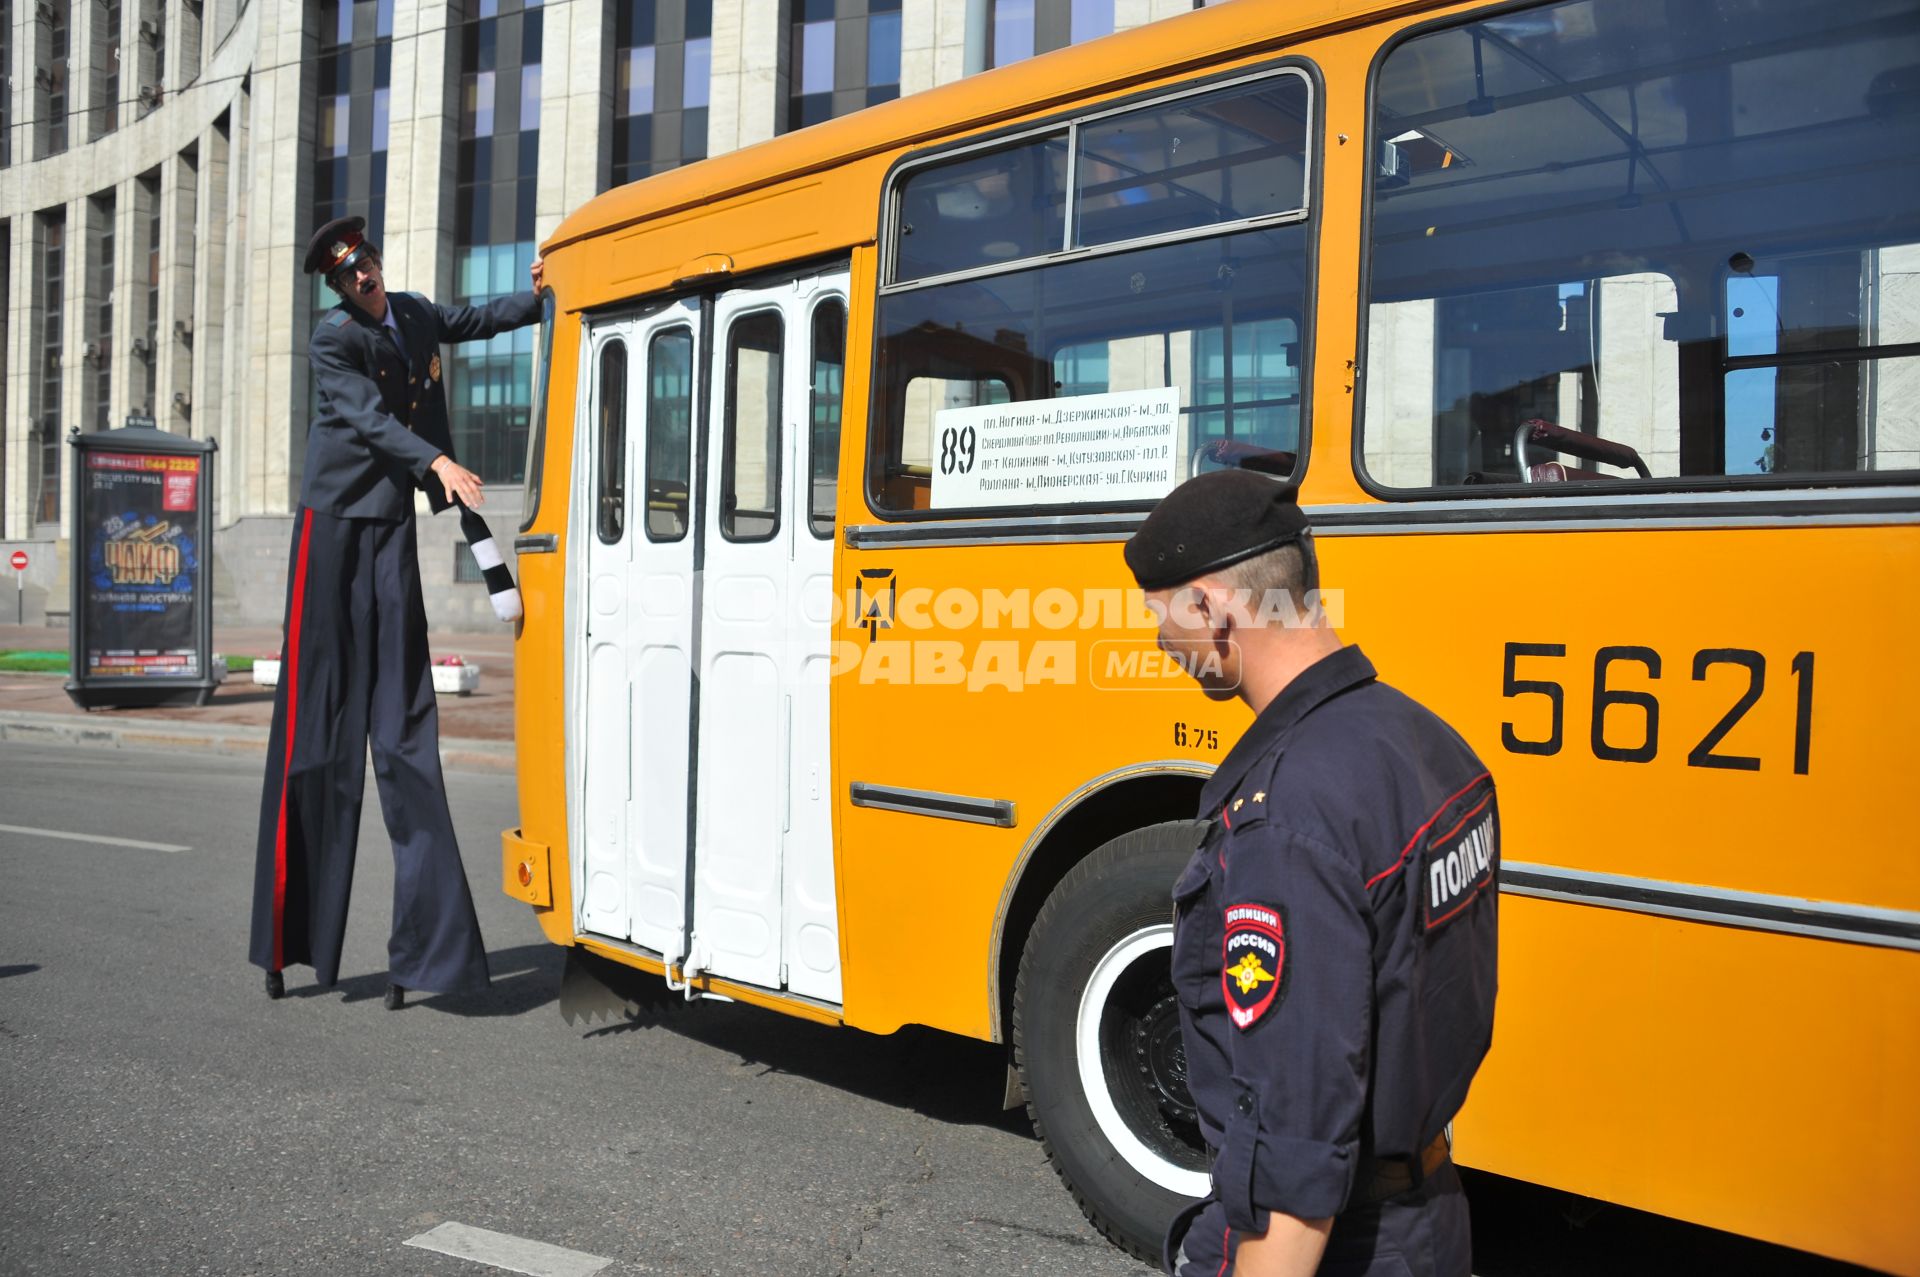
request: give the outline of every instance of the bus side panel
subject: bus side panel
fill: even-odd
[[[568,840],[566,758],[564,743],[565,704],[567,533],[570,517],[574,426],[582,328],[577,313],[557,312],[550,367],[540,503],[528,535],[553,535],[555,552],[518,555],[515,566],[525,611],[515,643],[515,730],[520,818],[523,838],[547,846],[552,905],[533,910],[546,937],[554,943],[571,944],[574,938],[570,848]],[[567,296],[574,275],[589,268],[590,246],[581,246],[559,255],[546,268],[559,296]]]
[[[842,804],[841,877],[847,1023],[882,1032],[913,1022],[981,1038],[992,1037],[996,921],[1022,852],[1043,820],[1070,794],[1101,775],[1159,760],[1216,764],[1249,721],[1240,703],[1210,704],[1180,670],[1158,662],[1152,620],[1142,611],[1131,628],[1118,624],[1130,582],[1117,543],[954,548],[906,547],[845,552],[847,589],[871,570],[893,584],[892,624],[869,635],[850,606],[834,633],[844,655],[833,693],[842,787],[857,782],[1014,803],[1012,828]],[[985,602],[976,619],[963,624],[969,601]],[[1177,812],[1148,816],[1143,823],[1193,814]]]
[[[1637,531],[1624,520],[1618,532],[1323,537],[1326,584],[1345,588],[1346,637],[1362,642],[1386,680],[1428,704],[1461,730],[1496,775],[1503,813],[1503,862],[1774,896],[1903,911],[1920,910],[1920,869],[1910,825],[1913,759],[1920,756],[1920,672],[1908,658],[1920,608],[1908,586],[1920,557],[1920,527]],[[1920,1139],[1920,952],[1503,894],[1502,981],[1494,1046],[1456,1131],[1467,1164],[1889,1269],[1920,1273],[1920,1225],[1903,1193],[1871,1190],[1862,1174]]]
[[[1501,982],[1495,1045],[1454,1128],[1460,1163],[1897,1272],[1920,1272],[1920,1223],[1892,1165],[1920,1132],[1920,1101],[1913,1083],[1920,1052],[1920,953],[1765,933],[1509,895],[1503,897]],[[1862,1191],[1886,1165],[1887,1191]]]

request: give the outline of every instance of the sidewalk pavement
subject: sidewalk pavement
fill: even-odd
[[[205,706],[81,710],[64,691],[65,675],[0,672],[0,740],[149,749],[196,748],[264,757],[272,712],[274,689],[253,684],[251,671],[232,672]],[[503,625],[484,634],[429,633],[429,649],[433,660],[454,654],[483,668],[478,689],[465,696],[442,694],[438,699],[442,762],[451,769],[513,771],[513,629]],[[277,657],[281,639],[278,627],[216,627],[213,648],[217,655]],[[0,625],[0,650],[69,651],[69,630],[64,627]]]

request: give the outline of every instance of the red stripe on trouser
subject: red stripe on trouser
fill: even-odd
[[[283,744],[283,774],[276,829],[275,876],[273,911],[273,970],[282,970],[287,869],[286,857],[287,787],[294,746],[298,698],[298,663],[312,514],[311,510],[303,510],[300,544],[295,563],[282,675],[285,682],[287,712]]]

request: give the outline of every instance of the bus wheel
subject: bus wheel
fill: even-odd
[[[1014,1057],[1033,1122],[1052,1164],[1090,1221],[1108,1238],[1142,1258],[1157,1262],[1166,1228],[1183,1207],[1209,1190],[1208,1161],[1186,1080],[1186,1065],[1170,971],[1172,937],[1170,888],[1197,844],[1195,824],[1174,821],[1131,832],[1105,844],[1071,871],[1052,892],[1036,919],[1020,962],[1013,1013]]]

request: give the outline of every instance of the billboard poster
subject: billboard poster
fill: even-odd
[[[202,571],[198,504],[203,456],[86,449],[81,515],[85,571],[83,591],[86,676],[100,679],[201,676],[197,623]]]

